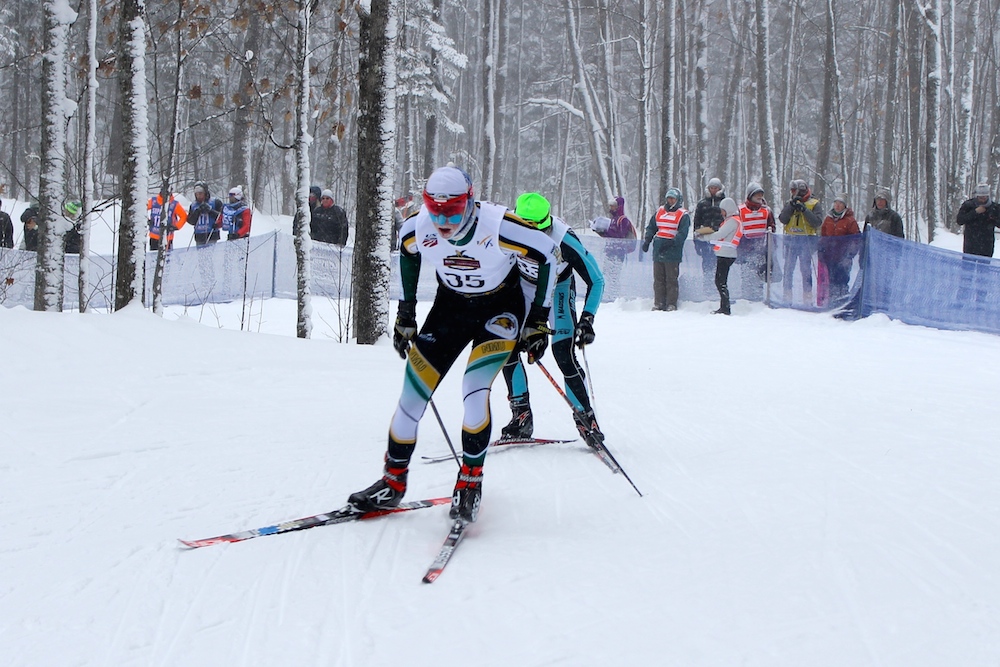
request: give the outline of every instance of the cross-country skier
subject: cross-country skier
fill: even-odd
[[[416,445],[418,424],[435,389],[466,345],[473,344],[463,379],[464,413],[462,437],[463,459],[452,499],[451,518],[469,522],[476,520],[481,497],[482,471],[491,429],[489,398],[491,384],[521,338],[531,361],[542,357],[549,341],[547,324],[559,248],[546,234],[526,225],[503,206],[475,200],[471,178],[462,170],[452,166],[436,169],[426,183],[421,211],[405,221],[400,231],[400,264],[402,287],[392,344],[407,363],[402,392],[390,426],[383,476],[368,488],[350,495],[348,503],[360,512],[396,507],[405,494],[409,463]],[[422,259],[433,263],[439,287],[430,311],[417,336],[416,289]],[[526,317],[520,279],[523,271],[536,272],[536,290]]]
[[[567,224],[561,219],[551,215],[549,201],[539,193],[524,193],[517,200],[516,215],[548,234],[559,246],[561,257],[557,267],[557,278],[549,320],[553,330],[552,353],[564,377],[566,392],[578,412],[573,417],[583,439],[591,446],[599,446],[604,437],[597,424],[585,384],[585,376],[576,356],[573,344],[582,347],[594,341],[594,318],[603,295],[604,277],[594,256],[590,254]],[[533,429],[533,418],[530,406],[526,374],[520,359],[519,351],[515,351],[503,369],[512,415],[511,422],[502,429],[502,436],[507,439],[532,437]],[[576,315],[576,291],[574,271],[588,284],[583,311],[578,321]],[[526,297],[536,288],[533,283],[525,281]]]

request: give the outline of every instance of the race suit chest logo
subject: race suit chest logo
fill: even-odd
[[[421,244],[425,247],[435,247],[438,243],[438,239],[437,235],[432,233],[425,236]]]
[[[453,255],[443,258],[442,263],[445,268],[463,271],[474,271],[481,268],[481,264],[479,260],[474,257],[466,256],[463,251],[459,250]]]
[[[512,313],[503,313],[494,317],[487,322],[485,326],[486,330],[506,340],[513,340],[517,335],[520,328],[518,325],[517,319]]]

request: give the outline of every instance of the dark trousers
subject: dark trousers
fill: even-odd
[[[728,257],[718,257],[715,278],[715,284],[720,296],[720,311],[728,314],[730,311],[730,298],[728,286],[728,277],[731,268],[736,259]]]
[[[678,287],[680,262],[667,262],[653,261],[653,272],[654,310],[665,310],[667,306],[676,306],[678,298]]]

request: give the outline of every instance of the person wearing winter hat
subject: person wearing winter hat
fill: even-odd
[[[881,188],[876,191],[871,209],[864,220],[864,231],[870,227],[879,231],[901,238],[905,238],[904,225],[900,215],[890,207],[891,193],[887,188]]]
[[[245,203],[242,185],[235,185],[228,193],[229,201],[223,205],[222,211],[217,220],[216,226],[227,233],[227,241],[242,239],[249,236],[252,222],[252,211]]]
[[[223,209],[222,201],[212,197],[208,185],[202,181],[198,181],[193,188],[194,198],[188,209],[188,221],[192,223],[194,228],[194,239],[196,246],[200,247],[217,242],[220,238],[220,233],[216,226]]]
[[[575,354],[574,345],[582,348],[594,341],[594,319],[603,294],[604,278],[596,258],[590,254],[570,227],[561,219],[551,214],[549,201],[542,194],[531,192],[518,197],[515,212],[524,221],[543,231],[559,245],[560,255],[557,270],[558,275],[549,323],[554,332],[551,345],[552,354],[564,377],[566,393],[574,407],[574,420],[583,440],[591,447],[599,450],[605,438],[597,423],[587,390],[584,373]],[[527,379],[519,353],[515,351],[503,369],[512,415],[510,423],[501,431],[503,439],[530,438],[533,432],[533,419],[529,399]],[[576,315],[576,292],[574,272],[578,273],[587,285],[583,311],[578,321]],[[521,281],[529,300],[537,288],[533,282]]]
[[[666,192],[664,205],[660,206],[650,219],[645,230],[642,251],[649,251],[651,242],[653,249],[653,289],[654,295],[652,311],[676,311],[679,292],[679,270],[683,255],[684,243],[690,230],[690,216],[682,206],[683,196],[677,188],[671,188]]]
[[[149,251],[158,251],[161,242],[162,222],[165,207],[167,222],[167,240],[165,249],[170,251],[175,231],[183,227],[187,219],[187,211],[179,203],[173,193],[169,195],[166,205],[164,205],[162,195],[158,193],[147,201],[147,205],[149,232]]]
[[[693,226],[695,230],[710,227],[713,232],[718,230],[724,218],[718,204],[727,196],[720,178],[713,178],[708,181],[706,188],[706,195],[697,203],[693,218]],[[712,288],[712,283],[715,271],[716,257],[711,245],[703,237],[704,235],[694,234],[694,248],[701,259],[704,294],[708,295]]]
[[[964,228],[963,253],[987,257],[993,257],[995,241],[994,228],[1000,228],[1000,205],[991,199],[990,185],[983,183],[976,186],[973,193],[973,197],[965,201],[960,207],[956,220],[957,224]]]
[[[82,245],[82,227],[83,221],[80,215],[82,206],[81,201],[71,200],[64,203],[63,208],[63,216],[70,223],[70,227],[63,233],[64,254],[80,254]]]
[[[769,272],[767,234],[775,231],[776,225],[773,213],[765,200],[763,186],[756,182],[750,182],[746,188],[745,199],[739,210],[742,226],[742,236],[737,255],[737,263],[741,265],[741,286],[743,297],[752,300],[763,300],[763,285],[767,281]],[[774,274],[780,273],[777,261],[772,258],[770,267],[771,281],[777,280]]]
[[[783,207],[777,219],[783,223],[783,234],[798,238],[788,239],[784,246],[784,301],[789,304],[792,300],[792,284],[796,264],[798,264],[802,282],[803,301],[807,305],[812,305],[813,299],[812,257],[815,251],[814,237],[819,235],[823,219],[819,205],[820,200],[814,196],[806,181],[801,179],[794,179],[789,183],[790,197]]]
[[[824,307],[829,303],[839,305],[847,296],[853,260],[860,250],[860,230],[853,210],[849,207],[846,195],[840,194],[833,200],[833,204],[821,227],[821,238],[818,244],[818,275],[817,302],[819,306]]]
[[[308,204],[309,202],[310,212],[320,205],[321,194],[322,192],[320,186],[314,185],[309,188]]]
[[[400,231],[400,271],[402,287],[393,334],[393,348],[407,362],[402,392],[390,426],[382,476],[374,484],[349,496],[348,503],[357,513],[396,508],[406,492],[409,463],[416,446],[418,424],[437,386],[465,348],[472,345],[463,380],[464,412],[462,435],[462,460],[452,499],[450,517],[465,524],[477,519],[482,490],[483,467],[491,432],[489,397],[492,383],[518,344],[527,353],[529,364],[541,358],[548,345],[548,319],[557,272],[558,245],[549,236],[497,204],[475,201],[471,177],[455,166],[437,168],[428,179],[423,192],[423,206],[417,214],[406,219]],[[419,334],[416,316],[417,285],[422,261],[432,265],[438,277],[438,290]],[[522,278],[536,285],[526,317]]]
[[[26,208],[21,214],[20,219],[23,224],[23,236],[22,241],[19,247],[24,250],[33,252],[37,250],[39,239],[38,220],[39,212],[37,204]]]
[[[736,260],[738,250],[742,237],[742,223],[739,216],[739,207],[732,198],[726,197],[720,203],[720,209],[723,213],[724,219],[718,230],[712,233],[706,228],[698,228],[697,233],[707,237],[709,241],[713,242],[713,250],[717,257],[717,264],[715,278],[715,284],[720,297],[720,306],[713,314],[731,315],[730,296],[728,286],[728,277],[731,267]]]
[[[14,233],[12,221],[9,214],[1,209],[0,210],[0,247],[5,248],[13,248],[14,244]],[[2,200],[0,200],[0,206],[2,206]]]
[[[338,245],[342,247],[346,245],[349,234],[349,223],[345,210],[334,203],[332,190],[325,189],[321,191],[320,205],[313,209],[310,227],[310,233],[312,240],[323,243]]]

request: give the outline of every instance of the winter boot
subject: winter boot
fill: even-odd
[[[527,393],[521,397],[511,399],[510,404],[511,410],[513,415],[511,421],[501,429],[501,439],[505,440],[529,438],[533,435],[533,418]]]
[[[386,461],[383,477],[364,490],[351,494],[348,499],[348,504],[361,513],[393,508],[399,505],[405,493],[408,471],[407,467],[397,467]]]
[[[451,508],[449,514],[450,518],[470,523],[476,521],[481,500],[482,466],[475,466],[471,467],[467,464],[463,463],[453,492]]]
[[[587,412],[579,411],[574,412],[574,420],[582,438],[588,446],[595,450],[600,449],[604,441],[604,436],[597,424],[593,409],[586,411]]]

